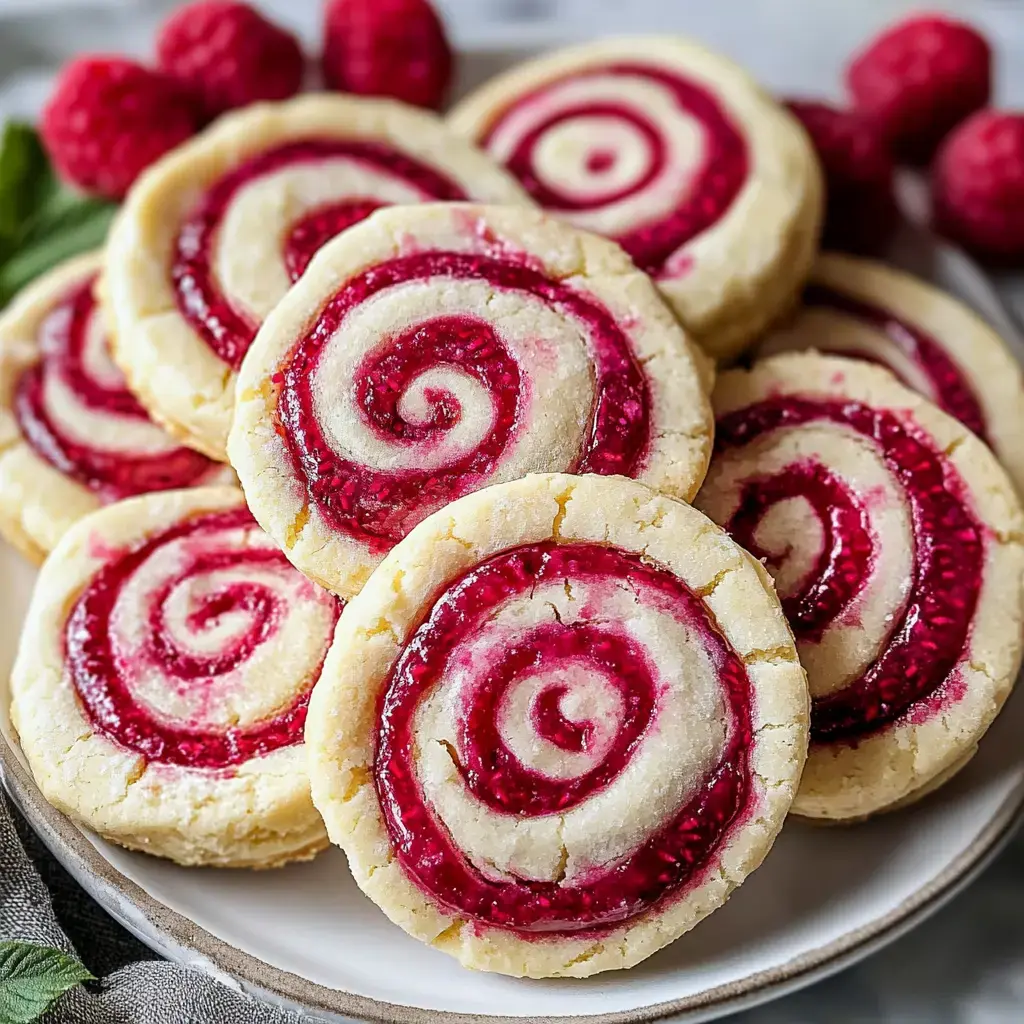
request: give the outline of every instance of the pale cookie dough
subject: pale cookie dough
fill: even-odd
[[[806,754],[809,701],[795,646],[767,573],[704,516],[680,502],[624,477],[533,475],[464,497],[429,517],[392,551],[346,610],[310,706],[306,735],[314,800],[362,890],[408,933],[477,969],[528,977],[585,976],[636,965],[717,909],[768,853],[791,803]]]
[[[763,359],[750,370],[724,373],[715,389],[716,450],[708,476],[694,503],[764,562],[774,577],[796,639],[813,698],[811,751],[793,812],[815,818],[849,821],[900,806],[937,788],[968,760],[1007,698],[1020,668],[1024,619],[1024,515],[1008,477],[989,450],[962,425],[880,368],[858,360],[801,353]]]
[[[91,514],[70,529],[41,569],[12,675],[12,721],[40,791],[53,806],[111,841],[185,864],[264,868],[310,858],[328,844],[323,825],[310,799],[302,732],[311,687],[318,679],[340,610],[340,603],[296,572],[252,519],[235,487],[193,489],[130,499]]]
[[[114,329],[114,355],[149,411],[187,444],[222,461],[233,407],[235,373],[258,328],[322,242],[380,205],[463,199],[502,203],[529,203],[515,181],[481,152],[450,132],[436,115],[387,100],[325,94],[304,96],[278,104],[258,104],[222,118],[200,136],[161,159],[141,177],[129,194],[108,241],[103,292]]]
[[[32,561],[40,562],[75,521],[105,503],[141,493],[200,484],[236,482],[231,470],[177,444],[167,433],[153,423],[127,389],[122,375],[110,360],[104,323],[91,291],[102,260],[97,252],[63,262],[20,292],[0,315],[0,533]]]
[[[976,313],[946,293],[913,276],[878,263],[839,254],[821,254],[813,268],[803,307],[792,321],[776,330],[759,346],[758,355],[769,355],[784,351],[809,349],[882,363],[904,383],[965,424],[992,448],[1012,478],[1019,494],[1024,494],[1024,387],[1021,366],[1000,336]]]
[[[607,40],[575,46],[520,65],[481,86],[450,113],[448,123],[513,171],[539,205],[581,227],[616,239],[655,280],[684,325],[715,359],[730,360],[796,302],[817,248],[822,216],[823,184],[815,152],[799,123],[735,64],[685,39],[660,37]]]
[[[389,548],[427,515],[466,492],[534,472],[565,471],[628,475],[689,501],[706,473],[711,448],[710,365],[685,335],[651,283],[616,245],[532,210],[462,204],[425,204],[379,211],[325,247],[263,326],[242,367],[229,453],[255,516],[305,574],[344,596],[353,596]]]

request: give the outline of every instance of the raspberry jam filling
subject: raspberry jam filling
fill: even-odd
[[[552,542],[523,546],[495,555],[446,587],[393,666],[380,704],[374,778],[389,835],[404,870],[438,903],[482,923],[525,933],[570,933],[609,927],[631,918],[696,881],[710,868],[716,850],[747,809],[753,793],[748,751],[752,742],[750,682],[743,662],[723,638],[702,602],[678,577],[627,552],[591,544],[558,545]],[[598,582],[609,579],[626,581],[632,589],[655,600],[696,635],[714,665],[729,721],[724,751],[683,807],[620,862],[591,870],[585,879],[572,884],[485,876],[455,847],[451,836],[429,807],[417,775],[413,725],[417,710],[441,681],[458,646],[482,627],[502,604],[548,582]],[[573,623],[550,622],[527,629],[495,654],[476,680],[459,728],[455,765],[471,794],[491,808],[522,819],[567,811],[601,790],[626,769],[647,732],[657,728],[659,688],[666,685],[639,644],[614,621],[580,620]],[[564,687],[559,669],[579,668],[610,681],[620,694],[623,712],[617,735],[597,766],[576,778],[549,777],[521,763],[505,741],[497,724],[502,697],[526,674],[550,679],[533,706],[533,720],[540,733],[566,751],[579,750],[592,723],[568,723],[557,706]]]
[[[859,403],[780,395],[731,413],[717,423],[716,448],[744,446],[773,431],[826,420],[858,433],[875,448],[901,486],[911,510],[914,538],[914,574],[905,604],[893,622],[886,644],[862,676],[837,692],[813,701],[812,734],[817,741],[841,740],[875,732],[942,691],[966,648],[981,584],[984,555],[984,531],[968,505],[952,465],[912,425],[892,411],[869,408]],[[803,583],[802,592],[791,606],[807,616],[794,624],[806,636],[819,635],[878,567],[873,564],[872,545],[856,506],[824,469],[796,466],[768,485],[762,480],[756,482],[764,498],[751,498],[738,512],[741,535],[749,540],[756,516],[785,494],[804,496],[819,513],[829,549],[819,562],[819,577]]]
[[[119,372],[98,377],[90,366],[88,344],[93,318],[98,315],[93,296],[93,278],[72,289],[46,316],[39,328],[40,360],[21,375],[16,386],[13,408],[22,435],[36,454],[62,473],[95,492],[106,502],[144,493],[190,486],[215,468],[215,464],[202,455],[169,442],[162,451],[133,453],[122,450],[105,450],[88,443],[89,423],[84,424],[81,434],[73,437],[66,424],[76,411],[65,402],[52,408],[47,384],[59,384],[74,397],[84,415],[107,415],[130,432],[133,423],[151,425],[146,413],[126,387]]]
[[[664,127],[652,119],[649,111],[621,101],[599,100],[576,102],[560,107],[525,131],[504,163],[542,207],[565,214],[623,205],[623,226],[612,235],[646,273],[657,274],[671,255],[714,224],[727,212],[749,176],[749,159],[745,138],[710,91],[679,74],[650,65],[621,63],[597,68],[550,82],[514,101],[489,128],[484,144],[488,145],[510,120],[543,103],[563,84],[615,78],[654,84],[668,93],[681,112],[701,125],[702,158],[695,168],[680,172],[673,190],[672,207],[652,218],[648,212],[638,224],[628,202],[641,199],[672,172]],[[593,123],[594,147],[585,164],[591,175],[603,175],[614,166],[616,154],[601,136],[601,125],[613,122],[629,128],[634,137],[643,141],[646,159],[630,181],[615,190],[575,196],[545,179],[537,154],[547,138],[571,123]]]
[[[881,333],[926,377],[932,388],[931,398],[944,410],[970,429],[976,436],[989,443],[984,414],[975,392],[962,372],[946,351],[931,335],[912,323],[881,307],[822,286],[814,285],[807,288],[804,294],[804,303],[809,306],[829,308],[860,321]],[[846,354],[874,362],[881,362],[907,385],[913,388],[914,384],[902,379],[898,368],[884,361],[884,356],[843,350]]]
[[[377,200],[366,198],[355,198],[316,207],[292,226],[284,243],[284,260],[290,279],[294,282],[304,273],[313,257],[324,244],[349,227],[359,222],[384,205]]]
[[[290,142],[258,154],[221,178],[203,196],[193,214],[180,226],[170,272],[179,310],[204,341],[230,368],[237,370],[259,327],[250,316],[236,309],[219,288],[212,265],[212,255],[221,223],[238,191],[255,180],[296,164],[346,159],[390,179],[397,179],[419,191],[424,199],[455,201],[467,198],[458,185],[435,170],[383,143],[349,140],[312,139]],[[305,216],[283,240],[283,257],[293,280],[304,270],[312,255],[315,237],[326,242],[332,222],[340,232],[382,204],[359,196],[342,198]]]
[[[319,666],[290,706],[269,718],[250,725],[216,729],[176,724],[155,713],[133,694],[126,672],[144,668],[176,691],[208,688],[216,678],[237,669],[277,632],[285,612],[282,596],[258,577],[261,570],[295,573],[278,550],[239,544],[232,532],[256,526],[249,511],[243,508],[204,515],[178,524],[118,556],[97,572],[74,605],[65,628],[66,669],[85,715],[96,730],[114,742],[152,762],[196,769],[224,769],[302,741],[309,695],[322,667],[332,630],[321,638],[322,651]],[[188,540],[172,574],[159,582],[144,622],[144,646],[132,665],[126,665],[120,653],[115,611],[127,588],[137,586],[140,575],[166,544]],[[190,589],[195,606],[184,625],[201,640],[228,617],[245,621],[245,629],[216,651],[186,648],[169,622],[175,593]],[[326,594],[317,593],[311,600],[331,601],[335,622],[341,606]],[[234,582],[218,582],[227,572],[238,572]],[[217,547],[217,538],[224,537],[224,547]]]
[[[433,408],[429,424],[412,424],[401,418],[399,400],[410,382],[435,367],[448,366],[474,377],[486,390],[494,407],[491,431],[472,451],[433,471],[381,469],[353,462],[331,446],[319,424],[314,406],[313,383],[322,351],[355,308],[384,290],[417,280],[485,280],[497,290],[521,292],[541,299],[582,326],[594,366],[595,400],[587,435],[571,472],[632,475],[642,466],[651,430],[647,383],[625,333],[608,311],[591,297],[549,278],[520,259],[430,250],[378,264],[348,281],[326,305],[315,324],[296,344],[277,375],[279,428],[309,497],[332,526],[385,551],[431,511],[485,483],[513,444],[522,425],[528,394],[528,368],[521,367],[491,325],[468,315],[440,317],[420,323],[401,336],[388,339],[365,359],[357,376],[356,392],[361,415],[377,435],[397,446],[437,435],[459,420],[460,410],[455,396],[439,388],[426,395]]]
[[[785,471],[766,478],[755,477],[745,481],[737,509],[725,527],[737,542],[771,568],[782,560],[759,547],[756,537],[759,524],[775,505],[798,496],[804,499],[813,510],[823,530],[823,542],[814,567],[795,590],[783,598],[782,605],[797,641],[819,641],[827,628],[847,609],[863,588],[873,567],[874,548],[867,514],[844,484],[821,465],[810,461],[791,465]]]

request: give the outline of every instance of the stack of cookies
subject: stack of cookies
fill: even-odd
[[[735,66],[689,42],[665,39],[599,43],[545,57],[487,84],[443,120],[393,102],[320,94],[234,112],[158,162],[132,187],[103,252],[68,264],[26,290],[0,319],[0,529],[42,567],[14,672],[12,717],[39,787],[54,805],[114,842],[188,864],[271,867],[341,845],[358,884],[402,929],[475,967],[523,977],[580,976],[634,965],[708,916],[764,858],[790,810],[806,818],[849,822],[914,801],[966,764],[1008,695],[1021,661],[1024,571],[1024,391],[1019,368],[999,338],[967,309],[923,283],[874,263],[818,254],[822,175],[803,129]],[[714,372],[751,351],[744,368]]]

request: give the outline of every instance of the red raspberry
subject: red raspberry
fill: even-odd
[[[857,110],[874,124],[897,156],[913,163],[927,163],[944,136],[963,119],[988,103],[991,89],[991,52],[987,41],[970,26],[942,16],[916,16],[889,28],[855,58],[847,69],[847,84]]]
[[[155,160],[193,134],[197,118],[190,99],[172,79],[120,57],[88,56],[71,61],[62,71],[42,114],[41,134],[51,160],[62,177],[86,191],[117,199],[123,196],[139,174]]]
[[[885,146],[873,129],[856,115],[819,102],[791,101],[787,105],[808,132],[822,164],[826,183],[826,215],[823,243],[826,247],[874,255],[884,248],[898,222],[898,213],[893,192],[893,164]]]
[[[936,229],[984,259],[1004,263],[1024,263],[1024,115],[985,110],[978,113],[954,130],[939,150],[932,172],[933,215]]]
[[[189,89],[208,118],[213,118],[225,111],[262,100],[281,100],[294,95],[301,88],[304,72],[304,59],[300,44],[294,36],[270,22],[250,5],[232,0],[197,0],[178,9],[164,24],[157,37],[157,58],[159,66]]]
[[[452,72],[452,54],[440,19],[427,0],[328,0],[325,11],[323,71],[325,81],[330,88],[360,94],[390,96],[415,105],[437,109],[444,102]]]

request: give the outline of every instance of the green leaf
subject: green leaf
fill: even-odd
[[[75,203],[67,206],[33,232],[27,241],[4,260],[0,255],[0,308],[4,305],[25,285],[60,261],[101,245],[105,238],[116,209],[115,205],[101,200],[76,197]]]
[[[37,132],[30,124],[13,121],[6,124],[0,137],[0,308],[7,303],[20,288],[62,260],[100,245],[104,240],[116,206],[107,200],[82,195],[62,185],[50,164]]]
[[[32,126],[23,122],[11,121],[5,125],[0,142],[0,238],[17,242],[23,237],[25,227],[36,218],[42,208],[49,204],[60,187],[50,165],[38,135]]]
[[[57,949],[21,941],[0,942],[0,1020],[5,1024],[30,1024],[43,1014],[62,994],[81,982],[94,979],[91,973],[77,960]]]
[[[78,229],[83,223],[104,219],[108,226],[112,215],[117,209],[116,205],[102,198],[83,196],[62,188],[38,213],[36,218],[28,227],[22,241],[24,245],[34,245],[45,239],[49,240],[61,234]]]

